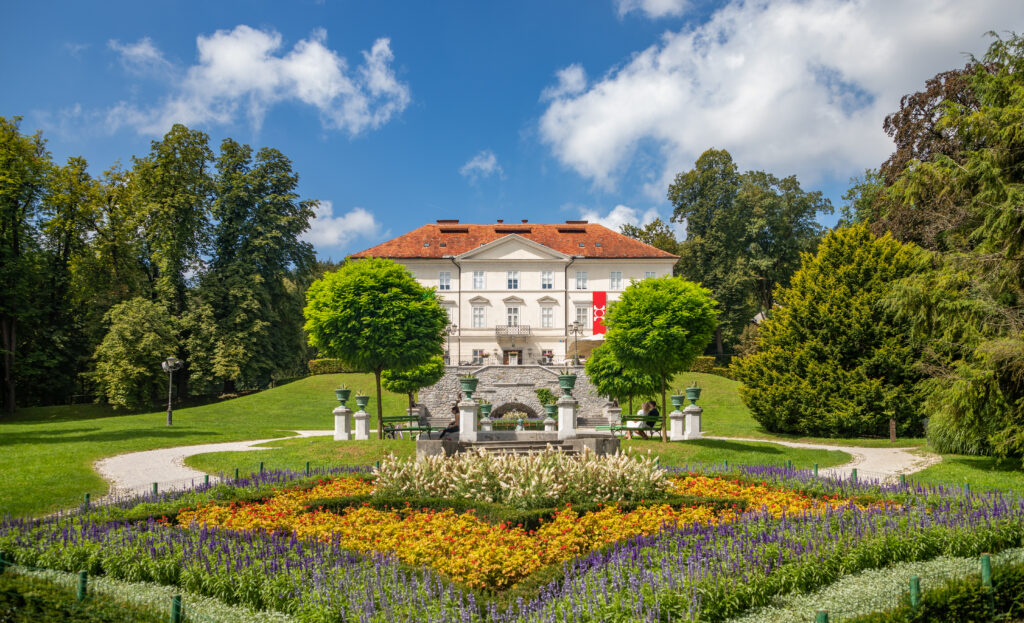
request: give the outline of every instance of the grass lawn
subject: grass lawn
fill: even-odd
[[[95,498],[107,492],[108,486],[91,467],[100,458],[128,452],[203,443],[211,443],[287,436],[292,429],[333,429],[332,409],[338,405],[332,390],[340,383],[372,393],[374,383],[372,375],[340,374],[307,377],[266,391],[216,403],[175,410],[173,427],[166,427],[166,412],[121,415],[106,406],[80,405],[20,409],[13,418],[0,421],[0,474],[0,512],[16,515],[38,514],[78,504],[87,491]],[[400,414],[406,407],[406,396],[384,393],[385,413]],[[375,400],[371,400],[368,411],[375,414]]]
[[[283,440],[262,444],[269,449],[259,451],[210,453],[188,457],[185,462],[188,466],[212,474],[232,474],[236,466],[243,474],[257,471],[261,460],[267,469],[303,469],[307,460],[314,467],[329,467],[372,464],[389,452],[403,458],[415,456],[415,442],[411,440],[334,441],[329,437]],[[791,460],[795,468],[810,468],[816,463],[821,467],[843,464],[851,460],[850,455],[837,451],[795,449],[769,443],[737,442],[718,440],[704,440],[681,443],[664,444],[656,440],[623,440],[623,448],[645,454],[649,451],[660,457],[662,464],[680,466],[697,463],[711,464],[727,461],[731,464],[771,464],[782,465]]]
[[[990,489],[1024,491],[1024,473],[1019,459],[1001,459],[987,457],[943,454],[942,462],[910,476],[913,481],[925,484],[946,484],[961,485],[968,484],[974,489],[985,490]]]
[[[810,437],[772,433],[764,430],[754,418],[739,396],[740,383],[716,375],[687,372],[676,376],[672,387],[683,387],[691,385],[695,379],[703,390],[698,404],[705,410],[702,419],[702,430],[706,435],[792,441],[862,447],[922,447],[926,444],[923,438],[898,439],[894,444],[887,439],[843,439]]]

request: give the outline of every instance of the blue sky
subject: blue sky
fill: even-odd
[[[741,169],[764,169],[781,176],[797,174],[805,188],[823,190],[837,205],[849,178],[883,161],[892,148],[881,128],[883,117],[934,73],[964,65],[966,53],[982,54],[989,43],[984,32],[1024,30],[1024,4],[1016,0],[782,0],[775,2],[703,2],[696,0],[593,0],[589,2],[454,2],[216,1],[200,2],[9,2],[0,29],[0,116],[24,115],[22,130],[42,129],[56,159],[84,155],[95,173],[148,151],[149,143],[178,120],[208,133],[214,146],[228,136],[255,146],[275,146],[293,160],[304,196],[324,201],[310,236],[321,256],[338,258],[438,218],[459,218],[466,222],[526,219],[539,223],[586,217],[612,226],[670,216],[666,185],[708,147],[729,148]]]

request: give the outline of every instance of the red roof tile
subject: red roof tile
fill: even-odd
[[[591,258],[651,258],[670,259],[676,256],[597,224],[574,222],[563,224],[539,224],[527,223],[478,225],[444,222],[422,226],[408,233],[350,256],[354,258],[373,257],[415,259],[436,258],[459,255],[509,235],[518,235],[567,255]]]

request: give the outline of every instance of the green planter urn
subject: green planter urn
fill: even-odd
[[[461,377],[460,381],[461,390],[465,395],[466,400],[472,400],[472,395],[478,385],[479,379],[475,377]]]
[[[355,399],[358,409],[364,411],[369,401],[370,397],[365,395],[356,395]]]
[[[549,405],[544,405],[544,409],[546,414],[548,418],[557,419],[557,412],[558,408],[556,404],[547,404]]]
[[[489,418],[493,405],[489,403],[484,403],[479,405],[480,414],[481,418]]]
[[[685,389],[686,399],[690,400],[691,404],[695,404],[699,398],[701,393],[701,387],[689,387]]]
[[[577,374],[563,374],[558,377],[560,387],[564,396],[571,396],[572,389],[574,388],[577,377]]]
[[[686,397],[684,395],[674,394],[670,396],[671,402],[673,406],[677,410],[683,406]]]
[[[340,402],[341,406],[345,406],[347,401],[350,397],[351,389],[343,388],[339,388],[334,390],[336,395],[337,400]]]

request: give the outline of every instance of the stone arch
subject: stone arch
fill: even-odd
[[[528,419],[537,419],[540,417],[533,408],[525,404],[518,402],[511,402],[509,403],[505,403],[492,409],[490,417],[493,419],[497,419],[502,417],[509,412],[514,411],[520,411],[526,414]]]

